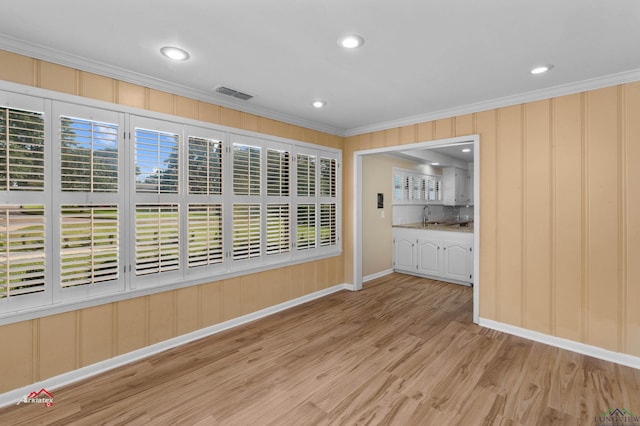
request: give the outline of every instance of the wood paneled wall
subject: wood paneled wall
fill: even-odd
[[[0,51],[0,79],[131,106],[343,149],[343,249],[348,255],[100,306],[0,327],[0,341],[12,343],[0,352],[0,393],[28,384],[318,290],[350,280],[353,275],[352,250],[353,151],[479,133],[481,140],[481,192],[480,303],[481,317],[640,357],[640,166],[640,82],[355,136],[347,139],[92,74],[11,53]]]
[[[478,133],[480,137],[481,188],[480,317],[635,356],[640,354],[640,81],[587,92],[346,138],[344,152],[346,200],[351,200],[353,192],[353,151]],[[348,253],[352,248],[352,224],[345,222],[345,246]],[[347,258],[345,277],[352,277],[353,266]],[[346,202],[344,216],[351,217],[353,206]]]
[[[244,276],[65,313],[0,327],[0,393],[5,392],[202,328],[284,302],[344,282],[344,255]],[[8,81],[139,108],[337,148],[342,148],[343,138],[199,101],[139,86],[0,50],[0,80]]]

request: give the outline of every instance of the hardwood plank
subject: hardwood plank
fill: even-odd
[[[369,282],[361,292],[341,292],[156,355],[60,389],[51,389],[55,405],[49,409],[32,403],[0,409],[0,425],[46,424],[57,425],[176,425],[330,425],[341,424],[402,425],[504,425],[591,424],[595,416],[612,407],[623,407],[634,413],[640,412],[640,371],[479,327],[471,323],[472,288],[398,274],[394,274]]]

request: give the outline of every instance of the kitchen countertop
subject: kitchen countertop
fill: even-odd
[[[433,230],[455,232],[474,233],[474,225],[473,221],[458,221],[460,222],[452,221],[430,221],[425,224],[421,222],[397,225],[393,225],[392,227],[425,230]]]

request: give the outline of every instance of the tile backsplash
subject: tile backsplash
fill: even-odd
[[[474,210],[473,206],[465,206],[455,207],[439,205],[429,205],[430,214],[429,215],[429,220],[450,220],[457,219],[462,220],[473,219]],[[423,219],[423,205],[393,205],[392,210],[392,225],[398,225],[421,222]]]

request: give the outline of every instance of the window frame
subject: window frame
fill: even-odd
[[[41,306],[45,306],[51,302],[53,293],[53,286],[46,284],[46,277],[50,277],[54,269],[55,263],[50,258],[52,240],[50,236],[50,231],[54,225],[50,212],[52,207],[51,197],[46,195],[52,189],[50,163],[45,160],[52,155],[53,151],[51,144],[46,143],[46,135],[51,133],[52,122],[51,118],[51,103],[44,99],[26,95],[18,95],[0,91],[0,106],[7,108],[42,113],[44,118],[44,129],[45,135],[44,154],[45,158],[44,167],[44,186],[42,191],[0,191],[0,205],[15,206],[42,205],[44,209],[44,220],[45,238],[44,242],[45,264],[45,284],[44,291],[25,296],[7,297],[0,300],[0,312],[14,312]]]
[[[0,106],[43,113],[45,134],[45,174],[44,191],[0,191],[0,205],[40,205],[44,206],[45,242],[45,269],[46,283],[44,291],[24,297],[19,296],[0,299],[0,325],[106,303],[234,277],[341,255],[341,150],[333,148],[125,106],[0,81]],[[84,285],[60,288],[61,205],[118,205],[119,223],[119,280],[108,285]],[[60,172],[60,116],[118,124],[118,155],[119,177],[117,193],[103,192],[62,191]],[[139,204],[177,204],[179,208],[180,261],[178,270],[143,276],[135,275],[135,209]],[[178,134],[178,166],[180,170],[177,193],[137,193],[136,188],[136,156],[135,127]],[[194,268],[188,268],[188,207],[192,204],[218,204],[222,205],[223,235],[223,262]],[[188,194],[188,136],[222,140],[222,194]],[[256,203],[261,206],[261,254],[258,258],[234,262],[228,253],[232,246],[232,207],[234,201]],[[261,147],[260,196],[232,196],[232,155],[230,151],[234,140]],[[320,189],[320,158],[328,156],[336,159],[336,209],[337,222],[336,245],[319,251]],[[267,208],[268,204],[287,204],[289,208],[289,252],[267,255]],[[267,153],[268,149],[289,151],[289,195],[267,195]],[[295,213],[299,202],[316,204],[316,249],[297,252],[295,248],[296,232]],[[295,158],[298,153],[316,156],[315,196],[297,200]]]
[[[205,126],[185,125],[183,129],[182,157],[185,174],[180,191],[183,200],[183,205],[186,210],[182,217],[181,225],[184,230],[182,258],[185,259],[184,274],[186,278],[210,277],[212,273],[223,273],[227,271],[227,258],[226,253],[229,247],[226,237],[225,222],[229,217],[226,208],[227,202],[225,198],[229,191],[225,186],[229,181],[228,165],[229,161],[229,155],[227,151],[230,145],[228,133]],[[212,205],[219,204],[222,208],[222,218],[223,222],[222,231],[222,262],[203,266],[189,267],[189,238],[188,234],[189,226],[189,205],[202,205]],[[221,141],[222,147],[222,163],[221,176],[222,182],[220,194],[189,194],[189,137]]]
[[[54,136],[51,145],[53,150],[55,166],[62,163],[60,128],[60,118],[64,116],[111,123],[118,125],[118,184],[116,192],[99,192],[63,191],[61,174],[59,169],[51,170],[52,194],[52,207],[50,211],[54,224],[51,246],[56,248],[51,256],[54,268],[53,281],[56,285],[54,287],[54,298],[63,301],[88,298],[100,295],[124,291],[126,287],[126,279],[122,270],[126,257],[123,249],[127,246],[126,241],[125,229],[122,225],[125,211],[124,184],[125,180],[124,171],[126,152],[123,134],[124,122],[124,114],[112,110],[98,109],[70,103],[56,102],[52,104],[52,132]],[[61,209],[63,205],[92,205],[106,204],[118,206],[119,226],[119,264],[120,272],[118,280],[102,283],[98,285],[87,285],[62,288],[61,265],[62,226]]]

